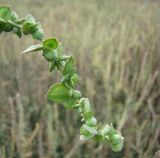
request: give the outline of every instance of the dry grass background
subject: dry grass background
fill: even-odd
[[[45,95],[49,86],[53,83],[59,81],[60,77],[59,73],[50,74],[48,71],[48,64],[42,58],[40,53],[21,56],[20,52],[30,45],[36,42],[29,37],[25,37],[20,40],[13,35],[3,34],[0,37],[0,142],[0,158],[105,158],[152,158],[156,151],[160,150],[160,43],[160,11],[158,2],[122,0],[123,1],[113,0],[87,0],[83,1],[77,0],[69,0],[65,1],[61,0],[44,1],[40,0],[1,0],[1,3],[10,5],[22,17],[31,12],[41,23],[44,29],[46,38],[55,36],[62,41],[66,53],[75,55],[81,82],[78,88],[82,91],[85,96],[89,97],[93,105],[92,108],[98,120],[109,123],[113,122],[114,126],[123,132],[125,139],[125,145],[124,150],[120,153],[113,153],[107,144],[101,145],[91,141],[83,143],[79,140],[79,129],[81,124],[79,116],[75,111],[65,110],[62,105],[57,105],[47,102]]]

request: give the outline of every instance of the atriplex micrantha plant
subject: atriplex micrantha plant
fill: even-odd
[[[22,35],[32,35],[33,38],[40,41],[40,44],[30,46],[30,47],[23,51],[23,53],[27,53],[31,52],[40,51],[42,52],[42,56],[50,63],[49,69],[51,73],[54,69],[59,70],[62,74],[62,78],[60,82],[51,86],[47,94],[48,99],[57,103],[62,104],[67,108],[74,109],[79,112],[82,118],[81,120],[83,124],[80,130],[80,135],[81,133],[80,139],[83,140],[94,139],[100,142],[106,142],[110,143],[113,151],[117,152],[122,150],[124,141],[120,133],[114,129],[112,125],[107,124],[103,124],[97,121],[93,114],[91,110],[90,103],[88,98],[83,97],[80,91],[74,89],[76,85],[79,81],[78,75],[74,66],[74,56],[67,56],[63,54],[62,44],[55,38],[51,38],[43,40],[44,31],[41,27],[40,23],[36,22],[34,18],[31,14],[28,15],[24,18],[19,19],[16,13],[9,8],[11,7],[5,6],[0,6],[0,32],[11,32],[16,34],[20,39]]]

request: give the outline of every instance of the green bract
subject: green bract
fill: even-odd
[[[105,125],[98,123],[92,112],[90,103],[88,98],[84,98],[79,90],[74,89],[76,85],[79,81],[79,77],[77,73],[74,65],[75,61],[73,56],[68,56],[63,54],[63,50],[62,45],[56,38],[51,38],[43,40],[44,33],[40,23],[37,22],[31,14],[27,15],[25,18],[19,19],[16,13],[9,8],[11,7],[5,6],[0,6],[0,33],[4,31],[7,32],[12,32],[19,37],[23,35],[32,35],[33,38],[42,42],[39,44],[33,45],[29,47],[21,53],[26,53],[38,51],[42,51],[42,55],[50,64],[49,69],[51,73],[55,68],[61,72],[62,76],[61,83],[53,84],[48,91],[47,95],[48,99],[52,101],[63,105],[68,108],[76,109],[80,114],[83,124],[80,130],[80,135],[81,133],[80,139],[87,140],[92,138],[97,141],[104,142],[104,141],[110,143],[112,150],[118,152],[122,150],[124,142],[123,138],[120,133],[115,130],[112,126],[107,124]]]
[[[44,33],[42,29],[40,24],[39,23],[38,28],[34,33],[32,33],[33,38],[41,41],[43,39]]]
[[[97,124],[97,122],[96,118],[92,117],[90,119],[86,120],[86,124],[92,127],[92,126],[96,126]]]
[[[11,11],[10,7],[6,6],[1,6],[0,9],[0,18],[6,21],[7,20],[11,20],[12,15],[12,11]]]
[[[48,96],[48,100],[49,99],[52,101],[54,101],[58,103],[63,103],[67,102],[68,98],[71,98],[71,90],[66,86],[63,84],[60,83],[56,84],[50,87],[50,88],[47,95]]]
[[[124,144],[123,139],[120,143],[116,144],[111,144],[111,146],[112,150],[116,152],[120,152],[123,148]]]
[[[63,75],[67,75],[70,74],[71,75],[75,73],[74,63],[74,59],[72,55],[68,60],[64,67],[63,71]]]
[[[43,47],[46,48],[46,49],[51,51],[52,50],[56,49],[58,46],[58,42],[56,38],[53,38],[45,40],[43,42]]]
[[[91,138],[98,134],[97,130],[93,127],[88,126],[90,125],[85,124],[81,127],[80,132],[81,136],[80,139],[82,140],[86,140]]]
[[[38,45],[33,45],[29,47],[25,50],[21,53],[29,53],[30,52],[43,50],[43,46],[40,44],[36,44]]]

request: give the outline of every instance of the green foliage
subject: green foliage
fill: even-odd
[[[113,151],[121,151],[123,147],[123,138],[112,126],[107,124],[103,126],[100,122],[99,124],[93,115],[90,103],[88,98],[83,98],[80,91],[74,89],[79,80],[79,78],[74,65],[74,56],[69,56],[63,55],[62,44],[55,38],[50,38],[42,41],[44,33],[41,27],[40,23],[37,23],[33,16],[30,14],[25,17],[27,18],[19,19],[16,13],[6,6],[0,6],[0,32],[4,31],[7,32],[11,32],[11,31],[19,37],[21,37],[22,33],[25,35],[32,35],[32,37],[43,42],[41,44],[33,45],[22,52],[27,53],[37,51],[42,51],[42,54],[47,61],[50,62],[49,69],[51,73],[56,67],[61,72],[63,76],[62,75],[61,83],[53,84],[48,91],[47,95],[48,99],[55,102],[63,105],[68,108],[76,109],[80,114],[82,118],[81,120],[83,124],[80,130],[80,134],[81,134],[80,138],[83,140],[91,139],[92,138],[98,141],[106,141],[110,143]]]
[[[54,101],[58,103],[63,103],[67,102],[68,99],[71,98],[71,90],[66,86],[63,84],[59,83],[57,84],[56,84],[52,86],[51,87],[48,92],[47,97],[48,95],[48,99],[51,99],[49,100]]]
[[[50,39],[44,40],[43,43],[43,47],[46,48],[46,49],[51,51],[57,48],[58,46],[58,42],[56,38],[52,38]]]
[[[6,6],[1,6],[0,9],[0,18],[6,21],[7,20],[11,20],[12,15],[12,11],[11,11],[10,7]]]
[[[64,67],[63,73],[64,77],[66,75],[71,75],[75,73],[74,63],[74,59],[72,55],[68,60]]]
[[[82,140],[86,140],[91,138],[98,134],[98,130],[97,132],[96,128],[90,126],[86,124],[85,124],[81,127],[80,132],[81,136],[80,139]]]
[[[25,50],[21,53],[29,53],[30,52],[43,50],[43,46],[40,44],[36,44],[38,45],[33,45],[29,47]]]

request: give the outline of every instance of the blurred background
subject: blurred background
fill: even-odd
[[[81,90],[84,95],[90,98],[93,110],[97,119],[103,123],[113,123],[114,127],[121,131],[125,139],[125,145],[123,151],[119,153],[113,153],[107,143],[102,145],[93,141],[81,142],[79,139],[79,131],[81,124],[79,115],[74,111],[66,109],[61,105],[57,105],[53,103],[49,103],[45,95],[50,85],[60,80],[61,74],[57,73],[50,74],[48,70],[48,63],[41,57],[41,53],[33,53],[25,55],[19,55],[28,45],[39,43],[33,40],[31,36],[25,36],[20,40],[15,35],[2,33],[0,37],[0,143],[0,158],[152,158],[160,148],[160,43],[160,4],[158,1],[144,0],[124,0],[120,1],[116,0],[53,0],[1,0],[0,4],[10,5],[18,14],[19,16],[23,17],[30,13],[41,23],[45,32],[45,39],[54,36],[63,42],[64,49],[66,54],[74,54],[80,77],[80,83],[77,88]]]

